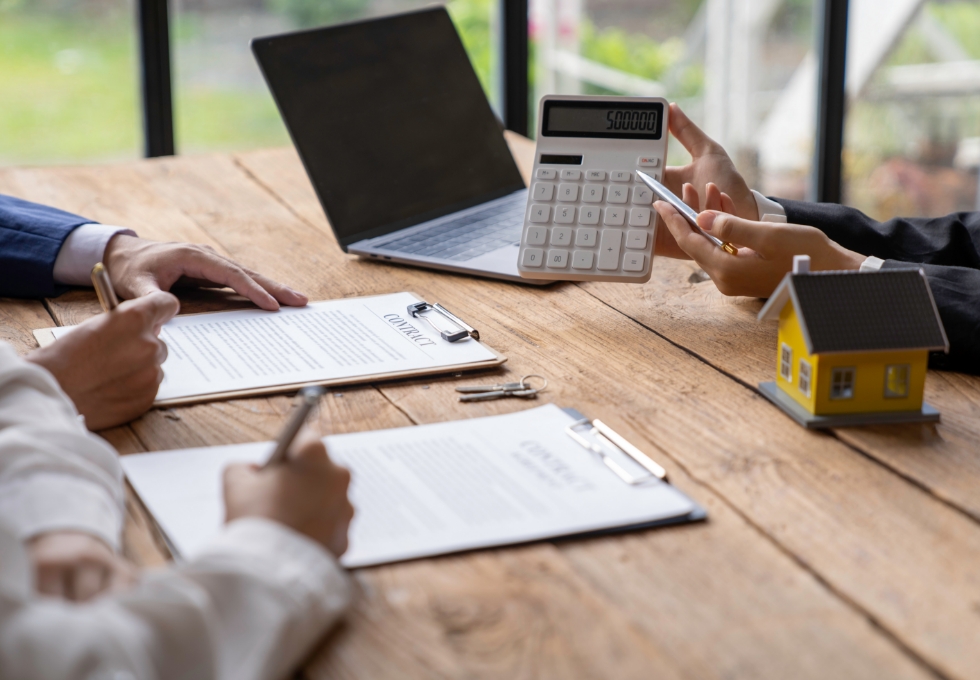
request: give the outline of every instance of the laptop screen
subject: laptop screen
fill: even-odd
[[[493,199],[525,187],[495,117],[450,18],[443,7],[401,15],[253,40],[252,48],[338,240],[343,247],[362,239],[376,237]]]

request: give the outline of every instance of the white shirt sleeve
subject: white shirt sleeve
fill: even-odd
[[[757,205],[759,220],[765,222],[776,222],[785,223],[787,219],[784,208],[778,203],[766,197],[756,190],[751,190]]]
[[[46,370],[19,357],[10,345],[0,342],[0,518],[23,540],[50,530],[78,530],[97,536],[114,548],[118,548],[124,512],[121,469],[116,452],[101,438],[88,432],[79,420],[73,404]]]
[[[766,197],[756,190],[751,190],[756,202],[761,222],[777,222],[786,223],[787,217],[784,208],[777,202]],[[884,260],[870,255],[860,266],[859,271],[864,272],[872,272],[879,271],[884,263]]]
[[[36,595],[23,540],[41,531],[78,528],[118,545],[123,513],[122,477],[116,453],[106,442],[88,432],[78,420],[71,402],[47,371],[20,358],[9,345],[0,342],[0,678],[36,679],[145,678],[205,678],[261,680],[285,677],[345,609],[351,596],[347,576],[328,552],[309,539],[273,521],[251,518],[231,522],[200,556],[178,567],[145,573],[137,587],[81,605]]]
[[[272,521],[244,518],[230,524],[201,556],[179,567],[148,573],[134,589],[79,605],[56,599],[33,597],[23,577],[22,547],[0,531],[0,552],[11,557],[0,566],[0,677],[27,680],[108,678],[270,680],[283,678],[298,664],[349,604],[350,590],[347,577],[334,559],[316,543]]]
[[[103,259],[105,250],[112,237],[118,234],[137,236],[134,231],[126,228],[90,223],[78,227],[71,232],[62,245],[55,262],[53,276],[55,283],[63,285],[91,285],[90,277],[92,268]]]

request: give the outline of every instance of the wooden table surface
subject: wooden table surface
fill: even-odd
[[[357,605],[305,665],[309,678],[980,678],[980,378],[930,371],[925,398],[942,412],[942,423],[810,432],[800,428],[758,394],[755,386],[775,373],[776,325],[756,323],[760,300],[722,297],[705,275],[690,263],[658,259],[647,285],[558,283],[545,289],[359,260],[340,251],[293,149],[275,149],[236,154],[182,157],[99,167],[0,170],[0,192],[50,204],[108,223],[134,227],[146,238],[204,243],[307,294],[314,300],[410,290],[446,306],[479,328],[486,342],[510,358],[502,369],[482,374],[337,389],[324,399],[319,426],[324,433],[394,427],[511,412],[535,405],[515,399],[462,405],[452,389],[462,383],[540,373],[551,380],[543,399],[601,418],[664,464],[675,484],[709,510],[707,523],[595,539],[536,544],[359,570]],[[102,433],[121,453],[266,440],[276,435],[291,402],[278,396],[153,411],[130,425]],[[0,300],[0,337],[29,352],[34,328],[76,323],[99,311],[93,292],[80,291],[41,301]],[[161,565],[167,556],[139,503],[130,497],[125,541],[128,554],[142,565]],[[224,292],[182,292],[184,313],[246,306]],[[525,174],[534,151],[530,141],[511,136],[510,143]]]

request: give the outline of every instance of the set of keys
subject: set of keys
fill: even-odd
[[[506,397],[535,398],[538,393],[545,390],[548,384],[547,379],[540,375],[533,374],[522,377],[520,381],[490,385],[469,386],[456,388],[457,392],[464,393],[458,398],[462,402],[472,402],[493,400]],[[543,385],[536,388],[531,385],[529,379],[536,378],[543,381]]]

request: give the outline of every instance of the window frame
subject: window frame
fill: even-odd
[[[855,398],[856,367],[852,366],[832,367],[831,374],[829,398],[833,401],[845,401]],[[849,384],[849,393],[844,395],[842,387]],[[849,376],[849,380],[845,383],[844,376]]]
[[[780,352],[779,375],[785,380],[791,384],[793,383],[792,372],[793,352],[792,347],[783,341],[780,346]]]
[[[809,399],[812,393],[812,364],[805,359],[801,358],[798,363],[798,377],[797,384],[800,391]]]

